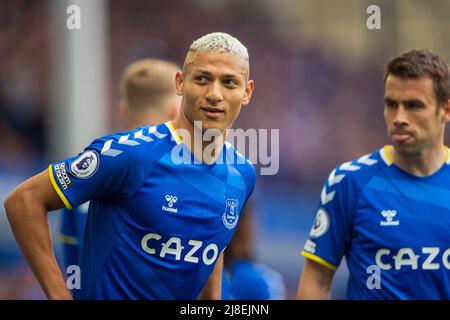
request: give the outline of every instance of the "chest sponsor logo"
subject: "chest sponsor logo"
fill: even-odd
[[[382,248],[377,251],[375,257],[375,263],[383,270],[392,270],[390,269],[400,270],[404,268],[410,268],[413,270],[421,269],[422,270],[439,270],[442,266],[446,269],[450,270],[450,248],[445,249],[438,247],[422,247],[416,251],[412,248],[405,247],[407,248],[401,248],[396,252],[392,249]]]
[[[178,208],[173,207],[178,200],[178,197],[173,195],[166,194],[165,197],[166,203],[167,201],[167,207],[166,205],[162,205],[162,210],[167,212],[176,213],[178,212]]]
[[[237,199],[233,199],[227,198],[226,202],[225,200],[226,206],[225,211],[222,216],[222,220],[226,228],[231,229],[235,228],[237,224],[239,218],[238,213],[238,207],[239,203]]]
[[[70,170],[73,175],[78,178],[82,179],[86,179],[94,175],[98,169],[99,163],[99,158],[97,152],[91,150],[85,152],[76,159],[70,166]]]
[[[397,226],[401,223],[400,222],[399,220],[394,220],[394,218],[397,214],[397,211],[395,210],[385,210],[381,211],[381,213],[382,216],[385,220],[380,221],[380,226]]]
[[[206,265],[210,265],[215,262],[219,254],[219,249],[217,244],[213,243],[206,244],[205,242],[198,240],[193,240],[193,239],[186,241],[179,237],[170,237],[169,239],[165,239],[160,234],[154,233],[148,233],[141,238],[141,248],[147,253],[151,255],[157,255],[162,258],[166,258],[171,257],[177,261],[183,261],[198,264],[200,260]]]

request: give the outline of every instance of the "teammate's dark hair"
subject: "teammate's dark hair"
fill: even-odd
[[[427,50],[416,50],[411,50],[393,58],[388,62],[385,69],[384,78],[385,83],[388,76],[391,75],[404,79],[416,79],[428,76],[432,79],[435,93],[438,105],[446,103],[450,98],[450,67],[443,59]]]

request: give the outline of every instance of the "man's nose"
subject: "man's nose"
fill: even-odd
[[[220,84],[216,82],[213,82],[209,87],[207,93],[205,97],[209,104],[215,105],[223,100],[223,96],[221,91]]]
[[[397,109],[395,113],[394,121],[394,125],[399,127],[404,126],[408,124],[408,115],[405,109],[401,104]]]

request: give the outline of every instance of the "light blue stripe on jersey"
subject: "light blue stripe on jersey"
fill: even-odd
[[[194,186],[193,181],[197,181],[200,174],[203,182],[204,180],[204,185],[208,186],[208,189],[201,188],[197,188],[198,191],[208,196],[211,194],[211,189],[217,189],[217,191],[222,189],[226,189],[228,185],[242,191],[246,191],[246,186],[244,181],[241,175],[238,170],[231,166],[227,166],[228,171],[228,175],[224,176],[228,179],[225,181],[211,174],[204,170],[191,171],[187,171],[181,166],[173,166],[172,170],[172,174],[176,175],[186,183]],[[166,163],[171,163],[171,153],[167,153],[160,161]]]
[[[450,202],[447,200],[450,199],[450,191],[424,183],[416,181],[413,182],[397,179],[390,178],[389,180],[384,178],[374,177],[369,183],[367,187],[375,190],[394,194],[417,200],[437,206],[450,210]]]

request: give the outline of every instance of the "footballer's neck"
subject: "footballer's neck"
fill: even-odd
[[[174,127],[182,138],[183,142],[187,146],[197,159],[208,164],[214,163],[217,159],[221,152],[226,138],[224,131],[218,136],[210,136],[205,134],[205,130],[194,125],[191,121],[187,119],[183,112],[181,112],[177,119],[172,122]],[[187,131],[187,135],[181,131]]]
[[[151,120],[130,120],[127,125],[127,130],[132,130],[138,127],[140,127],[146,125],[151,125],[151,126],[166,122],[164,120],[166,119],[162,118],[161,119]]]
[[[391,158],[396,165],[405,171],[415,176],[422,177],[430,176],[439,170],[446,161],[448,156],[448,152],[444,145],[440,143],[440,145],[430,147],[426,149],[419,153],[407,154],[409,153],[401,153],[395,150],[394,146],[388,150]]]

